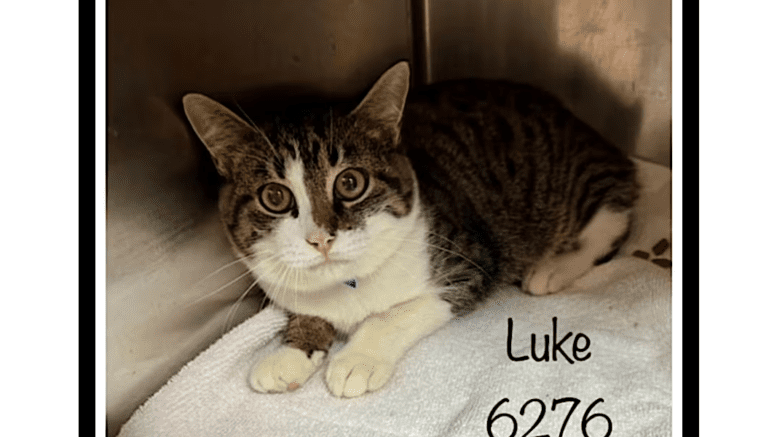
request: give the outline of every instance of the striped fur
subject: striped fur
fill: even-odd
[[[404,151],[413,163],[419,182],[423,205],[430,218],[433,244],[444,248],[433,253],[433,264],[443,277],[446,271],[457,271],[453,280],[462,286],[444,296],[459,315],[468,312],[498,284],[520,284],[531,267],[549,253],[561,253],[578,249],[577,236],[600,208],[607,206],[617,211],[628,211],[633,205],[638,193],[633,163],[616,148],[565,109],[554,97],[533,87],[495,81],[462,80],[436,84],[418,92],[407,104],[402,132]],[[472,262],[449,256],[449,251],[463,252]]]

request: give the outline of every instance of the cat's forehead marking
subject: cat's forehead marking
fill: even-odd
[[[300,216],[303,217],[310,217],[312,210],[311,202],[305,185],[304,176],[304,165],[299,159],[288,159],[286,167],[286,179],[289,183],[295,196]]]
[[[298,139],[294,138],[295,137],[291,137],[287,140],[293,149],[294,153],[293,156],[295,159],[300,156],[300,145]]]

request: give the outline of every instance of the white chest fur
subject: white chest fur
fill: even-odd
[[[329,321],[341,332],[350,332],[362,321],[370,315],[384,312],[393,306],[420,296],[436,293],[436,288],[430,281],[430,268],[426,242],[427,225],[423,218],[418,217],[410,231],[396,250],[384,263],[366,275],[353,278],[345,277],[343,281],[317,291],[277,293],[273,298],[274,303],[295,313],[319,316]],[[347,279],[356,279],[357,287],[354,289],[344,283]]]

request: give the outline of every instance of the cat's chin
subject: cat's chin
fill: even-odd
[[[329,259],[318,263],[306,269],[306,273],[314,277],[317,276],[337,282],[342,274],[347,271],[349,265],[353,266],[353,262],[346,260],[333,260]]]
[[[329,290],[335,287],[343,286],[344,283],[354,278],[354,272],[357,263],[350,260],[329,260],[319,261],[312,265],[303,267],[295,266],[288,266],[283,270],[287,273],[284,278],[266,277],[262,278],[263,288],[270,290],[280,290],[293,291],[299,293],[316,293]]]

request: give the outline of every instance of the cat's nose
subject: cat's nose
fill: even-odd
[[[335,236],[319,230],[318,230],[311,233],[307,236],[306,241],[327,258],[329,250],[330,250],[335,239]]]

